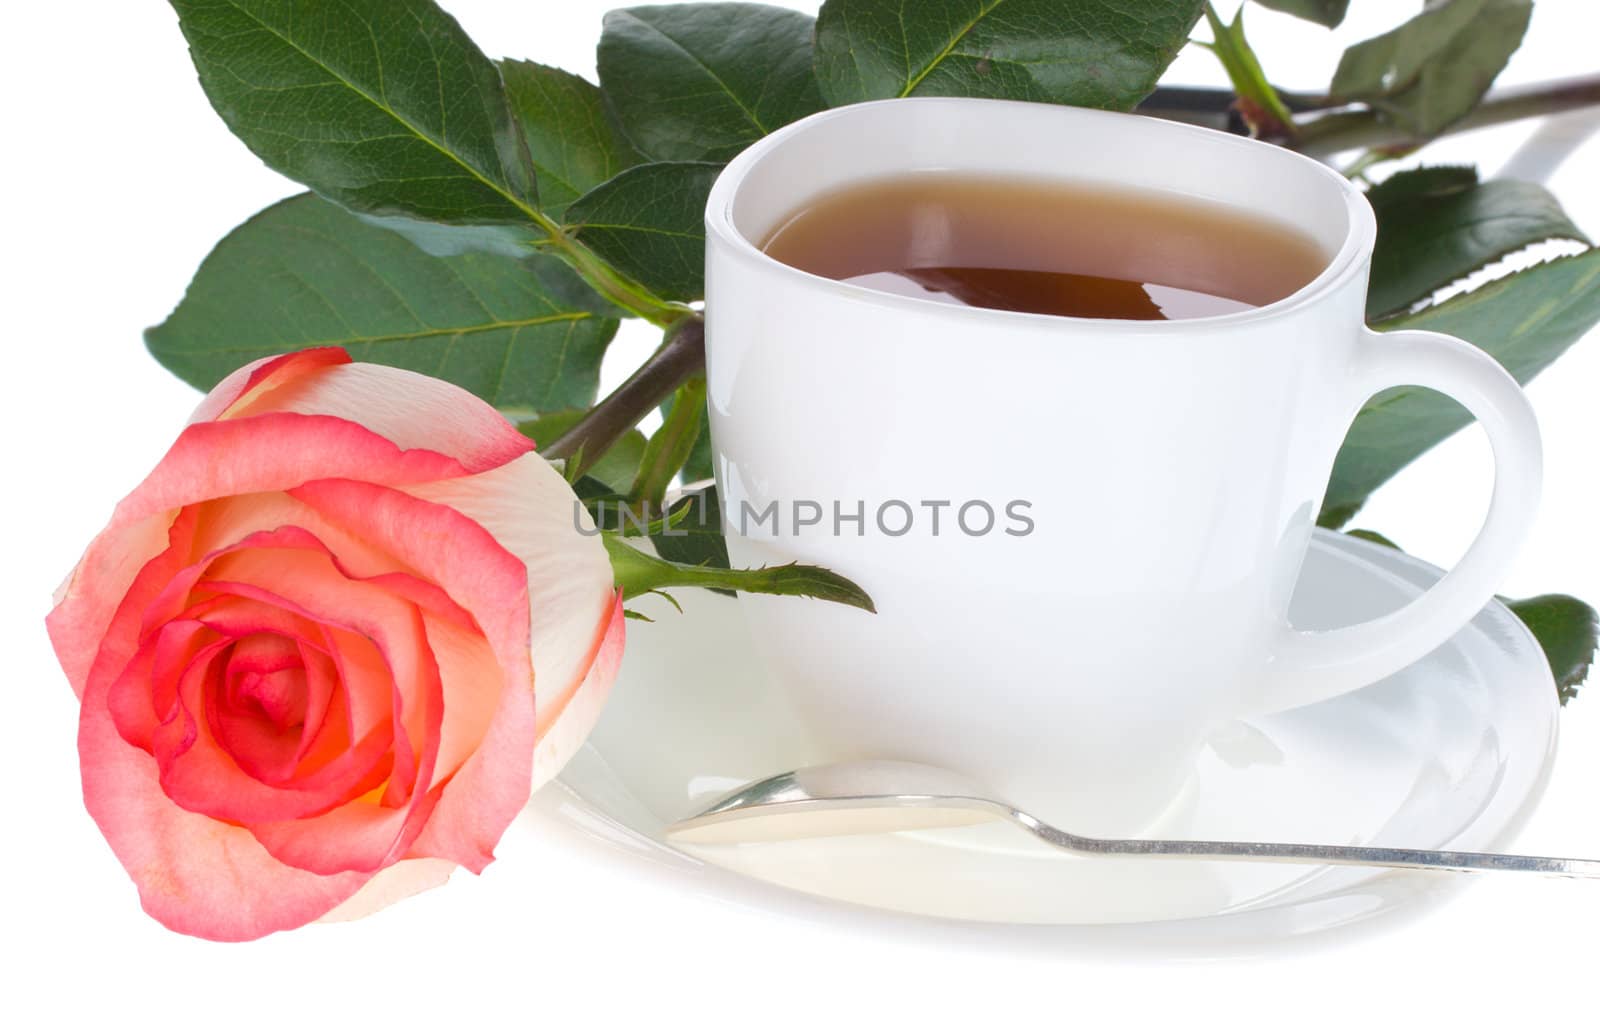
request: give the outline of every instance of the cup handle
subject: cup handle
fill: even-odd
[[[1542,445],[1533,409],[1516,381],[1489,355],[1469,343],[1444,334],[1418,330],[1376,332],[1363,328],[1353,378],[1362,400],[1382,390],[1399,385],[1423,386],[1459,401],[1486,428],[1496,468],[1491,501],[1482,529],[1458,564],[1426,592],[1398,611],[1357,625],[1325,631],[1301,631],[1285,626],[1264,691],[1251,711],[1258,714],[1302,706],[1340,695],[1378,680],[1420,659],[1461,629],[1489,600],[1532,524],[1542,479]]]

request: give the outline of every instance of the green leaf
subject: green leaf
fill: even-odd
[[[1497,596],[1530,630],[1544,651],[1556,683],[1559,700],[1564,705],[1575,696],[1590,670],[1600,639],[1600,615],[1584,602],[1568,595],[1553,594],[1518,600]],[[1399,550],[1399,546],[1385,536],[1369,530],[1348,530],[1347,535]]]
[[[355,216],[367,223],[403,235],[426,253],[433,256],[455,256],[466,252],[483,251],[514,259],[521,259],[535,246],[547,238],[547,233],[531,224],[477,225],[459,225],[419,220],[411,217],[376,215],[357,212]]]
[[[1292,134],[1295,128],[1292,114],[1267,79],[1257,57],[1245,36],[1243,6],[1238,11],[1231,25],[1225,25],[1208,2],[1205,6],[1205,16],[1214,38],[1208,47],[1216,54],[1228,75],[1238,98],[1238,108],[1254,135],[1279,134]]]
[[[731,565],[722,532],[720,510],[716,488],[711,486],[685,496],[670,508],[670,527],[653,535],[652,540],[658,554],[669,561],[688,565],[727,568]]]
[[[625,502],[625,496],[593,476],[582,474],[574,481],[570,482],[574,491],[586,505],[597,503]]]
[[[714,471],[709,428],[703,427],[686,463],[682,471],[682,477],[686,483],[708,480],[714,478]]]
[[[726,161],[750,143],[781,126],[823,108],[812,67],[813,18],[797,11],[751,3],[689,3],[613,10],[605,16],[597,55],[601,85],[629,136],[650,158],[660,161]]]
[[[595,398],[600,360],[617,324],[569,301],[588,290],[556,258],[532,254],[518,260],[479,251],[442,259],[430,256],[400,235],[367,223],[320,198],[304,194],[269,207],[225,236],[201,265],[176,311],[145,335],[150,351],[165,367],[195,386],[208,389],[235,368],[259,357],[313,346],[340,345],[358,359],[421,371],[457,383],[501,408],[537,411],[587,407]]]
[[[1413,328],[1443,332],[1471,341],[1494,356],[1521,382],[1529,381],[1600,321],[1600,248],[1540,264],[1423,310],[1374,324],[1379,329]],[[1354,422],[1337,458],[1319,522],[1326,527],[1339,527],[1359,509],[1371,492],[1424,452],[1471,421],[1465,410],[1452,400],[1423,388],[1407,387],[1384,391],[1369,401]]]
[[[588,474],[581,474],[577,480],[570,484],[599,528],[634,535],[646,534],[651,523],[645,515],[628,505],[626,496],[607,484]],[[572,466],[570,459],[567,464],[568,469]]]
[[[505,60],[499,65],[511,107],[518,120],[538,178],[541,210],[559,221],[567,205],[577,197],[643,159],[623,133],[607,106],[599,88],[576,74],[529,61]]]
[[[533,172],[506,101],[498,71],[449,15],[425,0],[174,0],[205,93],[228,126],[269,166],[354,211],[463,224],[523,221],[534,215],[536,196]]]
[[[1417,16],[1392,31],[1357,44],[1344,51],[1329,90],[1338,101],[1364,101],[1419,139],[1432,136],[1471,111],[1519,46],[1531,16],[1532,0],[1431,0]]]
[[[1255,0],[1261,6],[1295,16],[1331,28],[1338,26],[1345,18],[1350,0]]]
[[[704,207],[720,166],[703,162],[671,162],[639,165],[625,171],[574,201],[567,210],[567,221],[577,227],[576,237],[602,258],[664,299],[693,300],[703,296],[704,242]]]
[[[713,479],[714,471],[710,439],[709,425],[702,426],[680,473],[681,480],[686,484]]]
[[[702,421],[688,456],[680,471],[680,479],[683,484],[687,485],[712,479],[714,475],[711,450],[709,424]],[[659,408],[664,419],[670,417],[676,395],[667,398]]]
[[[651,436],[629,493],[632,499],[653,508],[659,505],[668,487],[691,454],[705,418],[706,380],[697,374],[678,388],[675,394],[676,401],[661,427]]]
[[[608,498],[625,494],[632,482],[645,452],[646,438],[640,431],[633,429],[619,437],[600,459],[586,469],[585,476],[604,486],[604,495]],[[533,420],[524,421],[518,424],[519,430],[541,448],[548,445],[582,419],[588,411],[580,409],[548,412]]]
[[[1590,671],[1600,639],[1600,619],[1595,610],[1582,601],[1568,595],[1552,594],[1521,600],[1504,600],[1509,608],[1524,622],[1544,650],[1556,683],[1560,702],[1564,705],[1576,695]]]
[[[1433,167],[1397,173],[1366,193],[1377,215],[1378,229],[1366,314],[1371,319],[1402,310],[1437,290],[1514,251],[1551,238],[1589,240],[1567,217],[1556,198],[1539,184],[1509,180],[1479,182],[1473,168]]]
[[[773,567],[739,570],[675,563],[647,554],[614,534],[604,531],[603,538],[613,567],[615,584],[629,597],[669,587],[721,588],[742,592],[809,597],[840,603],[875,613],[873,601],[861,588],[842,576],[822,568],[794,563]]]
[[[1160,75],[1183,46],[1200,15],[1204,0],[918,0],[828,0],[821,8],[816,27],[816,68],[823,97],[832,107],[867,100],[914,95],[967,96],[1028,100],[1128,111],[1153,90]]]
[[[1389,538],[1377,532],[1365,529],[1353,529],[1345,532],[1350,536],[1389,548],[1399,550],[1399,546]]]
[[[622,522],[622,526],[617,529],[626,536],[652,536],[668,530],[676,531],[678,521],[682,519],[688,511],[682,508],[680,503],[671,508],[663,510],[656,516],[641,523],[634,522],[631,518]]]

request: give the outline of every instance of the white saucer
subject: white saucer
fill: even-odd
[[[650,609],[656,623],[630,622],[625,662],[610,704],[590,742],[534,807],[626,851],[628,867],[654,869],[674,885],[759,907],[888,928],[947,929],[975,940],[1115,953],[1119,948],[1213,955],[1403,917],[1454,891],[1463,876],[1295,866],[1073,859],[999,823],[936,831],[742,845],[669,846],[662,838],[664,825],[699,809],[730,789],[783,770],[828,760],[826,745],[804,734],[747,638],[736,602],[714,594],[680,594],[686,616]],[[1557,701],[1544,655],[1518,619],[1494,602],[1454,639],[1414,667],[1356,693],[1308,708],[1234,724],[1214,737],[1181,800],[1150,835],[1500,850],[1509,843],[1541,795],[1555,750]],[[1330,629],[1398,608],[1441,571],[1403,554],[1335,533],[1318,531],[1292,608],[1300,627]]]

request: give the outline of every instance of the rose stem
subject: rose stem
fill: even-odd
[[[597,404],[580,420],[541,451],[547,459],[578,460],[578,466],[569,466],[567,476],[575,480],[585,467],[593,466],[614,443],[667,398],[686,380],[704,368],[704,321],[696,314],[684,318],[668,329],[662,344],[631,376]]]
[[[1447,127],[1442,134],[1452,134],[1529,117],[1558,113],[1600,103],[1600,73],[1493,91],[1467,115]],[[1300,130],[1291,147],[1310,156],[1325,156],[1345,150],[1413,146],[1425,143],[1393,125],[1385,123],[1371,110],[1332,111],[1300,122]]]
[[[1342,110],[1326,98],[1279,92],[1292,111],[1308,116],[1296,119],[1299,130],[1295,140],[1270,139],[1311,155],[1324,156],[1350,149],[1419,145],[1427,141],[1413,138],[1399,128],[1385,123],[1377,112],[1359,107]],[[1493,90],[1473,111],[1440,133],[1446,135],[1529,117],[1547,115],[1600,103],[1600,73]],[[1156,90],[1139,108],[1139,113],[1226,130],[1230,128],[1229,112],[1236,98],[1230,89],[1163,87]]]

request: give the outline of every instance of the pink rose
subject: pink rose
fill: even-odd
[[[246,940],[329,914],[365,910],[436,882],[457,864],[479,872],[533,788],[554,774],[593,726],[624,646],[620,599],[601,540],[575,530],[571,488],[500,414],[462,389],[416,373],[352,361],[341,349],[317,349],[256,362],[213,389],[161,463],[119,506],[59,593],[47,625],[59,659],[82,702],[79,742],[85,804],[138,887],[146,911],[172,929],[213,939]]]

